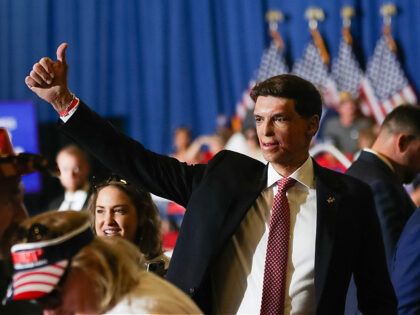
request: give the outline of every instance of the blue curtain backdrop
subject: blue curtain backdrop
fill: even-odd
[[[286,44],[289,63],[300,57],[309,38],[308,26],[303,14],[309,6],[318,6],[326,12],[326,20],[318,25],[332,57],[336,56],[341,32],[340,11],[343,5],[351,4],[357,9],[357,15],[352,24],[352,31],[363,66],[373,52],[374,46],[381,33],[382,19],[378,10],[385,1],[377,0],[305,0],[151,0],[0,0],[0,100],[33,100],[37,105],[37,114],[40,122],[56,121],[56,114],[48,104],[36,98],[24,83],[25,76],[30,72],[32,64],[44,56],[55,58],[56,47],[62,42],[68,42],[69,88],[99,113],[106,117],[117,116],[126,118],[126,133],[159,153],[170,153],[173,130],[180,125],[191,127],[195,135],[214,132],[217,114],[234,115],[236,104],[258,66],[264,48],[270,41],[264,16],[268,9],[281,9],[287,18],[279,28]],[[393,20],[392,33],[399,46],[404,69],[418,92],[420,85],[419,61],[420,57],[420,0],[400,0],[395,2],[400,12]]]

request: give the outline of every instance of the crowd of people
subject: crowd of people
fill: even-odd
[[[420,171],[420,107],[407,104],[396,107],[379,127],[361,114],[355,99],[346,91],[341,92],[336,115],[320,124],[323,109],[321,95],[312,83],[293,75],[279,75],[257,83],[250,93],[255,105],[251,122],[237,132],[222,130],[193,139],[190,129],[182,126],[175,131],[173,156],[157,154],[117,130],[67,89],[66,43],[58,46],[56,62],[46,56],[35,64],[25,81],[28,87],[57,111],[59,129],[76,143],[59,150],[56,160],[64,193],[51,203],[47,211],[29,219],[24,205],[21,174],[49,169],[41,157],[29,159],[13,152],[13,147],[5,129],[0,129],[0,241],[2,314],[59,314],[91,313],[98,314],[237,314],[417,314],[420,310],[420,268],[416,267],[420,258],[420,214],[404,185],[413,182]],[[330,153],[311,158],[309,150],[319,140],[328,141],[354,162],[349,168],[339,168]],[[89,181],[89,161],[86,151],[97,158],[114,173],[105,179]],[[171,248],[165,247],[165,236],[175,232],[176,243]]]

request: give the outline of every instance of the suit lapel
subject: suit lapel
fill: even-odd
[[[315,273],[314,278],[316,299],[318,304],[324,288],[333,250],[336,228],[336,219],[341,197],[338,193],[333,181],[328,180],[328,174],[318,165],[314,161],[314,166],[316,179],[317,201],[317,220],[315,258]]]

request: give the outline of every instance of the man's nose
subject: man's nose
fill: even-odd
[[[262,127],[263,135],[270,136],[268,135],[272,135],[273,131],[272,125],[270,121],[264,121],[261,127]]]

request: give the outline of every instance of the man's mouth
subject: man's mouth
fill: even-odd
[[[264,150],[271,150],[275,149],[278,145],[279,143],[277,141],[273,141],[271,142],[261,142],[261,148]]]

